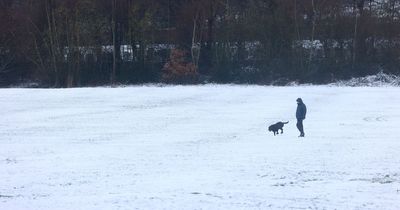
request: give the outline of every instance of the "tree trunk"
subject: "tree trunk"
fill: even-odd
[[[80,29],[79,24],[76,24],[75,27],[76,45],[77,49],[76,54],[76,66],[75,70],[74,75],[75,84],[74,85],[80,86],[80,61],[81,57],[80,42]],[[79,10],[77,7],[75,11],[76,20],[78,20],[79,16]]]
[[[54,73],[54,85],[55,87],[59,87],[59,74],[57,66],[56,56],[55,37],[55,29],[53,28],[55,20],[52,20],[54,17],[53,13],[54,14],[52,10],[53,10],[52,0],[47,0],[45,1],[45,5],[47,20],[49,33],[50,49],[50,56],[52,60],[53,69]]]
[[[198,55],[195,53],[199,53],[198,48],[196,41],[197,25],[197,23],[199,15],[197,12],[193,20],[193,24],[192,39],[191,54],[192,60],[195,66],[198,67]]]
[[[362,18],[364,14],[364,4],[365,0],[355,0],[354,3],[355,18],[353,42],[353,50],[352,63],[352,67],[354,70],[355,64],[365,53],[365,34],[362,36],[360,36],[360,18]]]
[[[204,56],[204,62],[206,65],[206,71],[203,73],[207,74],[209,69],[212,67],[212,62],[214,55],[213,49],[214,41],[214,33],[213,28],[214,30],[215,13],[214,2],[215,1],[211,0],[209,2],[209,15],[207,25],[207,41],[205,49],[203,54]]]
[[[72,87],[72,82],[73,78],[72,71],[73,66],[72,64],[71,57],[72,53],[71,53],[73,49],[72,42],[70,33],[71,34],[69,30],[70,30],[70,26],[69,28],[70,22],[68,18],[70,16],[66,15],[65,20],[66,27],[65,32],[66,30],[66,38],[68,50],[67,55],[67,79],[66,84],[67,82],[67,87]]]
[[[300,31],[298,22],[297,13],[297,0],[294,0],[294,17],[295,23],[296,39],[298,43],[301,43]],[[303,65],[303,48],[301,47],[299,48],[300,52],[300,55],[296,56],[297,52],[294,52],[294,55],[299,58],[300,62],[300,67],[301,71],[304,71]],[[296,42],[295,44],[297,44]]]
[[[354,32],[353,35],[353,48],[352,52],[353,50],[352,61],[352,68],[354,69],[355,64],[357,56],[357,41],[358,25],[358,16],[356,11],[355,16]]]
[[[317,14],[314,0],[310,1],[312,2],[313,15],[312,20],[312,24],[311,41],[311,47],[309,57],[309,65],[312,61],[312,59],[314,55],[314,41],[315,37],[316,21],[317,16],[316,18],[316,16]]]
[[[113,60],[112,71],[110,81],[111,85],[114,85],[115,83],[116,78],[117,60],[116,52],[117,53],[116,47],[117,49],[116,42],[116,1],[118,0],[111,0],[112,2],[112,22],[111,20],[112,34],[113,52]]]

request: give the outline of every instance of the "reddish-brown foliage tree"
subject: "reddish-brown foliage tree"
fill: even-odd
[[[168,62],[164,65],[163,70],[162,78],[164,82],[171,83],[169,82],[178,83],[195,83],[198,79],[198,74],[196,66],[191,62],[187,62],[185,59],[187,55],[187,52],[183,50],[177,49],[173,49],[170,54],[170,57]]]

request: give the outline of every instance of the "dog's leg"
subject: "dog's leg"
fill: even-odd
[[[281,130],[281,134],[283,134],[283,127]]]

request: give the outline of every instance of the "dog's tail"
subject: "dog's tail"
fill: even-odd
[[[287,122],[283,122],[283,124],[288,124],[289,122],[288,120]]]

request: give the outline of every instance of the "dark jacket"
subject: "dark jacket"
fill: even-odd
[[[307,110],[306,105],[302,102],[298,103],[298,104],[296,112],[296,118],[300,120],[304,120],[306,118],[306,114]]]

